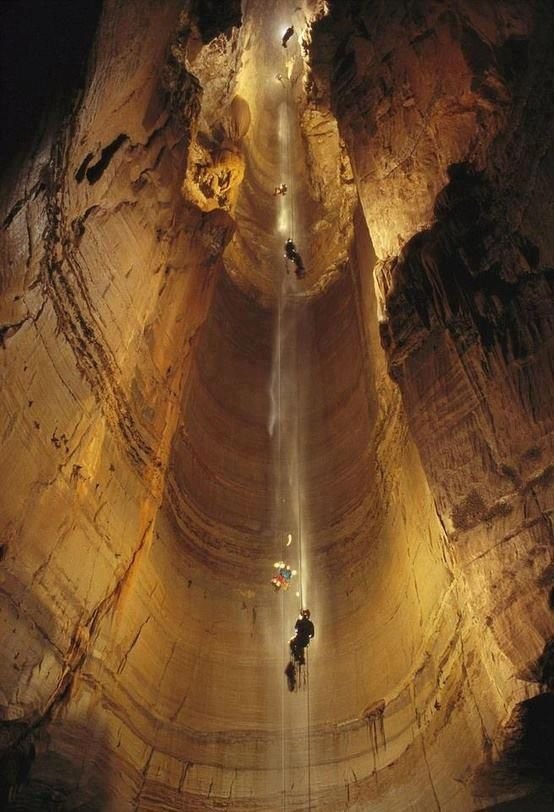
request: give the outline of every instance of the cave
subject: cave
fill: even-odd
[[[0,10],[1,57],[0,292],[1,424],[0,561],[0,808],[8,810],[186,812],[458,812],[554,809],[554,584],[553,541],[554,245],[553,60],[554,10],[546,0],[397,0],[87,0],[49,4],[10,0]],[[291,687],[284,674],[298,613],[309,607],[316,632]],[[271,583],[285,563],[289,580]]]

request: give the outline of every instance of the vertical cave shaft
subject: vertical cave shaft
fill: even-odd
[[[543,1],[503,0],[488,8],[458,0],[443,4],[230,0],[220,2],[85,0],[79,22],[67,11],[68,42],[59,42],[59,15],[6,7],[2,37],[31,45],[28,65],[8,46],[6,103],[14,110],[1,142],[5,164],[0,187],[1,457],[5,475],[0,500],[0,808],[18,809],[307,811],[430,810],[537,808],[551,801],[553,661],[552,535],[553,304],[552,9]],[[309,682],[289,694],[283,672],[300,605],[309,606],[317,631],[309,650]],[[297,571],[287,592],[271,588],[275,562],[283,560]],[[282,257],[289,236],[302,256],[305,275]]]

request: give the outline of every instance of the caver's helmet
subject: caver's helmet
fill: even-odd
[[[303,618],[310,618],[310,610],[306,609],[303,609],[301,613]]]

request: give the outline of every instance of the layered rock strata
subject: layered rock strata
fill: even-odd
[[[548,800],[548,727],[552,682],[551,376],[552,269],[550,8],[538,3],[444,4],[276,3],[200,3],[107,0],[102,9],[82,93],[63,123],[54,117],[26,160],[14,164],[2,201],[2,459],[8,471],[1,497],[0,799],[13,808],[245,810],[476,810],[528,795],[530,807]],[[281,601],[268,583],[288,531],[317,632],[309,654],[309,688],[287,695],[282,674],[297,603],[292,589]],[[283,269],[282,243],[292,229],[306,260],[307,278],[297,281]],[[282,418],[274,420],[277,346]],[[284,202],[272,193],[285,174],[291,188]],[[285,51],[279,39],[291,21],[296,33]]]
[[[407,415],[461,579],[468,587],[467,600],[476,624],[491,631],[497,649],[489,673],[497,671],[498,650],[515,679],[501,690],[510,709],[520,693],[548,683],[541,650],[552,636],[552,305],[551,202],[539,192],[551,176],[552,110],[548,99],[552,73],[551,51],[552,14],[544,5],[497,4],[493,13],[462,3],[361,11],[344,5],[314,26],[314,94],[331,104],[349,148],[361,201],[378,259],[375,272],[381,338],[391,376],[399,385]],[[544,774],[547,761],[537,752],[527,757]],[[549,742],[524,726],[514,735]],[[496,736],[484,735],[484,755]]]

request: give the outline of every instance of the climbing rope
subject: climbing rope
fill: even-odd
[[[300,381],[298,363],[298,334],[295,330],[296,352],[295,351],[296,400],[297,405],[296,418],[296,494],[299,560],[300,600],[300,609],[304,609],[303,568],[304,559],[303,552],[302,513],[300,479],[300,421],[299,417],[300,391]],[[305,670],[304,681],[306,692],[307,734],[307,774],[308,796],[308,812],[311,812],[311,734],[310,701],[309,659],[308,646],[305,650]]]
[[[292,130],[291,123],[292,85],[291,79],[288,75],[285,62],[286,101],[285,104],[287,121],[285,142],[286,148],[287,182],[289,202],[288,210],[289,216],[288,220],[289,230],[288,236],[294,241],[295,237],[295,219],[294,215],[295,203],[295,195],[294,180],[292,166],[292,158],[291,135]]]
[[[297,525],[299,596],[300,610],[304,608],[304,567],[301,483],[300,468],[300,394],[298,321],[295,317],[293,337],[294,343],[294,371],[296,383],[295,455],[295,474]],[[295,219],[295,187],[293,175],[292,145],[293,141],[292,100],[292,81],[287,72],[286,95],[286,157],[288,177],[289,207],[289,237],[294,240],[296,236]],[[312,810],[311,797],[311,723],[309,665],[308,647],[305,651],[305,666],[304,681],[306,692],[307,732],[307,779],[308,811]]]
[[[277,526],[280,531],[280,522],[282,510],[282,463],[281,444],[282,440],[281,433],[282,429],[281,422],[281,336],[282,280],[279,280],[277,310],[277,413],[276,417],[277,433]],[[287,803],[286,772],[286,748],[285,725],[285,685],[282,680],[281,701],[281,761],[282,769],[281,804],[282,812],[286,812]],[[285,592],[281,593],[281,626],[283,643],[286,644],[287,635],[286,630],[285,604],[284,600]]]
[[[296,540],[298,547],[299,609],[304,608],[304,566],[300,456],[300,418],[299,414],[300,394],[298,323],[297,312],[293,316],[293,330],[287,332],[287,341],[292,341],[287,357],[292,366],[290,370],[295,377],[296,412],[294,421],[289,421],[287,412],[287,429],[294,432],[294,468],[287,467],[285,476],[283,470],[282,437],[282,361],[283,312],[287,307],[289,296],[286,278],[290,268],[288,261],[285,257],[283,276],[279,279],[277,301],[277,339],[276,358],[277,370],[276,377],[277,395],[276,399],[277,483],[277,530],[282,533],[285,499],[289,509],[286,513],[287,518],[293,505],[296,511]],[[294,134],[292,82],[287,70],[285,58],[284,78],[286,84],[284,126],[284,162],[285,176],[284,181],[287,185],[287,195],[280,198],[280,204],[288,208],[284,220],[288,226],[287,238],[295,240],[296,234],[295,209],[295,182],[293,172],[293,154]],[[305,665],[298,668],[297,689],[303,684],[306,693],[307,733],[307,782],[308,810],[312,810],[311,797],[311,736],[309,662],[306,647],[305,654]],[[285,708],[286,686],[283,680],[281,700],[281,763],[282,767],[281,806],[282,812],[287,812],[287,747],[285,727]],[[288,649],[288,642],[285,600],[286,590],[281,591],[281,621],[283,644]],[[286,561],[288,543],[283,539],[281,549],[285,552],[281,560]],[[290,487],[295,488],[295,493],[291,492]]]
[[[306,650],[306,679],[307,683],[306,687],[307,705],[307,749],[308,765],[307,769],[308,775],[308,812],[311,812],[311,735],[310,703],[309,661],[309,656]]]

